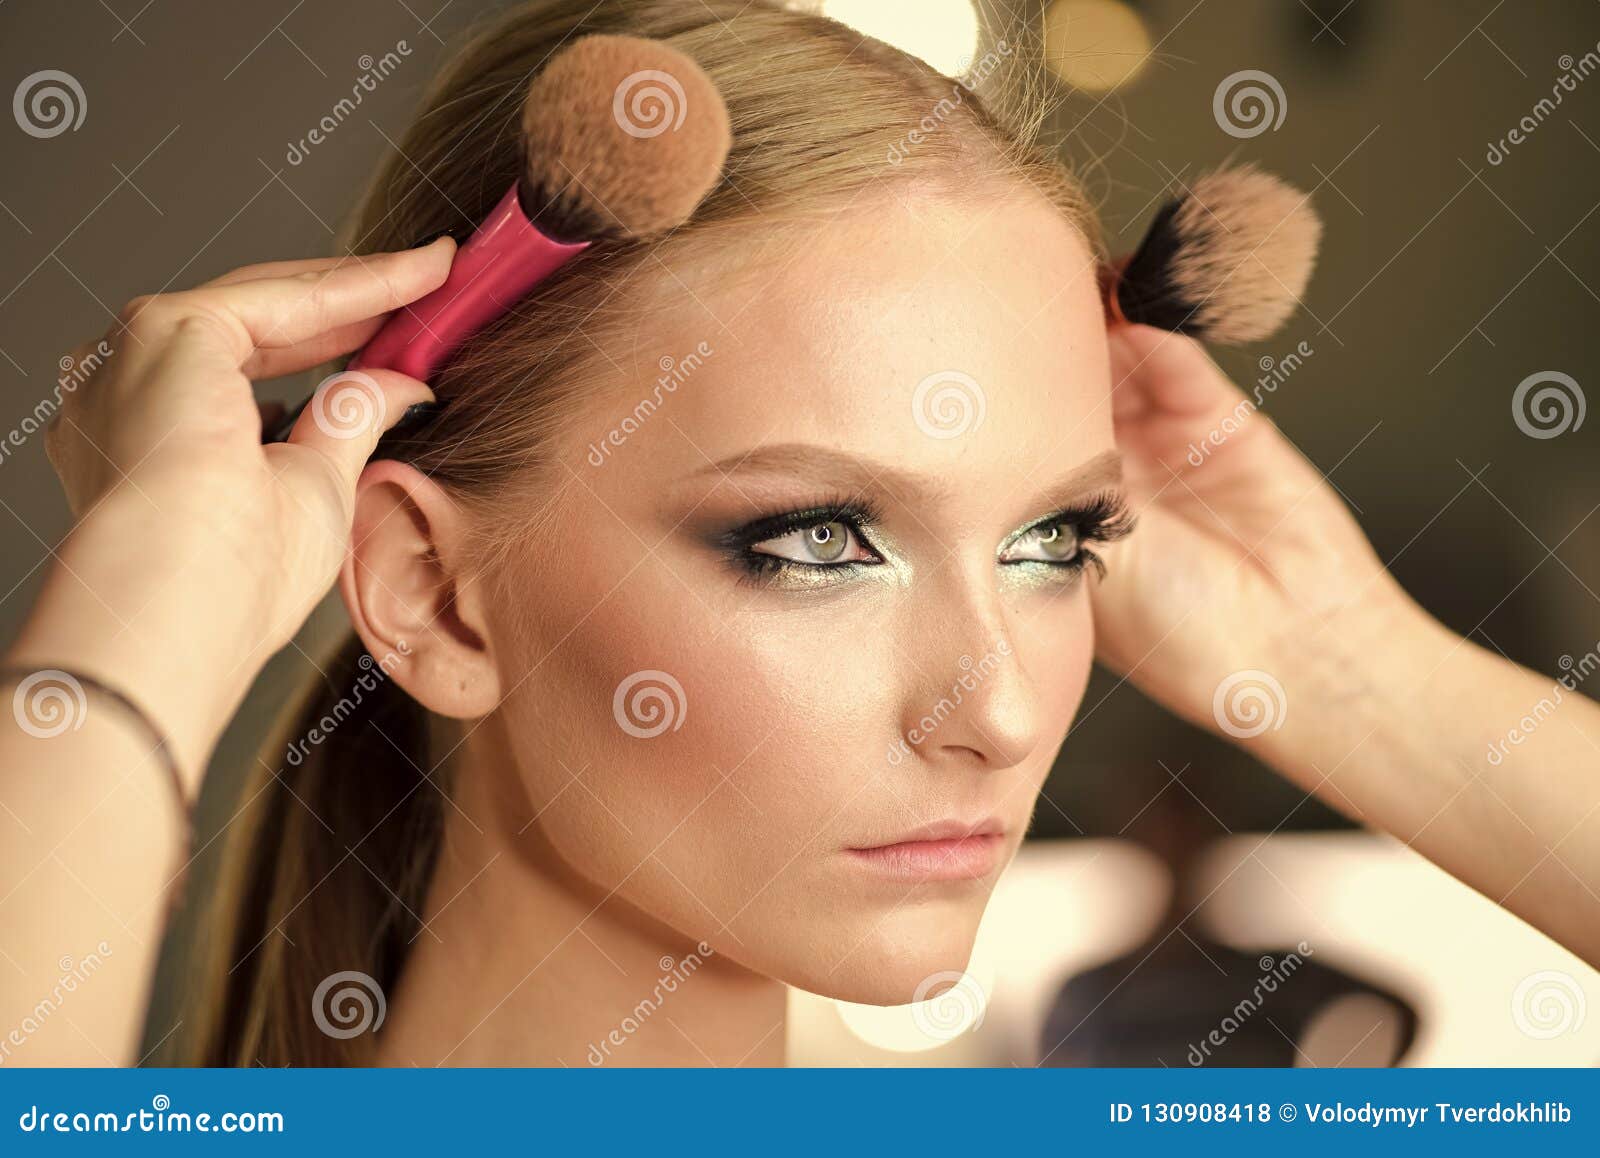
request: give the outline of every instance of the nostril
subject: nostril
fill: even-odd
[[[974,760],[981,764],[989,763],[989,758],[982,750],[965,745],[955,744],[943,746],[943,750],[958,758],[964,758]]]

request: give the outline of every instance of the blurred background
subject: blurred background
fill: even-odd
[[[1064,94],[1048,130],[1094,191],[1113,246],[1132,247],[1162,196],[1224,160],[1255,161],[1310,191],[1327,225],[1323,256],[1301,311],[1270,344],[1220,353],[1220,361],[1338,488],[1402,583],[1448,626],[1554,679],[1600,645],[1600,419],[1583,421],[1600,345],[1600,8],[1587,0],[1379,2],[1372,0],[820,0],[809,5],[916,53],[956,78],[1002,44],[1044,54]],[[1165,715],[1129,687],[1098,673],[1038,809],[1035,834],[995,900],[969,975],[944,996],[912,1008],[867,1011],[796,993],[791,1053],[800,1064],[1228,1065],[1590,1064],[1600,1058],[1600,974],[1393,841],[1361,832],[1233,748]],[[368,174],[405,125],[422,86],[455,37],[493,6],[474,0],[204,3],[199,0],[12,0],[0,8],[0,81],[15,93],[0,172],[0,431],[20,429],[57,384],[61,353],[108,326],[129,297],[195,283],[245,263],[324,252]],[[36,437],[0,457],[0,639],[14,631],[68,516]],[[203,842],[228,822],[236,786],[271,716],[309,662],[291,649],[273,663],[222,746],[201,822]],[[148,1039],[156,1061],[178,1032],[186,925],[172,940]],[[266,384],[264,396],[299,399],[311,381]],[[211,844],[190,879],[201,893],[218,845]],[[306,631],[314,638],[341,612],[325,609]],[[328,118],[357,89],[360,104]]]

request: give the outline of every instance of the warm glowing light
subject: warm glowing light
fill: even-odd
[[[1147,63],[1152,49],[1149,34],[1140,16],[1120,0],[1054,0],[1044,15],[1044,49],[1048,65],[1062,80],[1080,90],[1099,93],[1112,90],[1132,79]]]
[[[799,1066],[954,1066],[1035,1065],[1041,1056],[1040,1033],[1066,979],[1144,944],[1172,903],[1173,882],[1167,866],[1151,853],[1126,839],[1027,840],[999,881],[982,920],[964,982],[956,979],[947,989],[933,985],[939,973],[927,978],[923,1004],[882,1007],[852,1004],[790,988],[787,1039],[788,1064]]]
[[[915,1004],[883,1007],[843,1002],[834,1003],[840,1018],[858,1039],[878,1048],[899,1053],[919,1053],[945,1046],[982,1025],[994,984],[993,966],[975,961],[966,972],[941,975],[938,985],[927,986],[930,998]]]
[[[823,0],[822,12],[829,17],[919,57],[939,71],[953,77],[959,77],[969,69],[977,55],[981,24],[971,0]]]

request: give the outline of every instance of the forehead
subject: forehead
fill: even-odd
[[[1112,445],[1107,352],[1091,251],[1078,230],[1028,189],[980,199],[898,189],[872,195],[832,221],[784,225],[786,245],[733,249],[714,266],[667,258],[651,289],[652,307],[629,365],[600,396],[583,433],[599,438],[634,420],[614,458],[623,473],[685,473],[769,442],[810,442],[974,485],[1006,485],[1088,459]]]

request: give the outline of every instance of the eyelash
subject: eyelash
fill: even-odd
[[[754,580],[787,572],[846,572],[883,563],[883,559],[864,531],[880,522],[879,512],[872,504],[856,498],[830,498],[819,504],[757,519],[719,536],[720,543],[744,577]],[[1003,561],[1006,566],[1034,565],[1073,574],[1092,566],[1099,577],[1106,573],[1103,560],[1088,544],[1113,542],[1131,533],[1135,521],[1121,494],[1106,491],[1075,507],[1060,510],[1023,528],[1006,541],[1007,547],[1031,533],[1058,525],[1072,529],[1078,547],[1071,559],[1056,561],[1030,559]],[[832,563],[805,563],[754,550],[756,546],[792,533],[816,528],[834,522],[844,524],[861,548],[873,556],[873,561],[855,560]]]
[[[1108,491],[1096,495],[1078,506],[1053,513],[1016,533],[1005,546],[1019,541],[1032,532],[1058,526],[1070,528],[1076,537],[1077,549],[1071,559],[1058,562],[1039,560],[1012,560],[1005,565],[1034,565],[1080,572],[1086,567],[1092,567],[1099,578],[1103,578],[1105,571],[1104,560],[1088,545],[1092,543],[1112,543],[1132,533],[1136,521],[1123,496],[1115,492]]]
[[[815,505],[760,518],[730,531],[719,537],[732,562],[740,568],[745,578],[758,579],[789,571],[800,571],[817,573],[853,571],[858,568],[879,565],[883,560],[865,534],[865,528],[877,525],[880,520],[879,512],[872,504],[857,498],[831,497]],[[875,557],[872,562],[856,560],[827,564],[808,564],[753,550],[758,545],[797,531],[804,531],[835,522],[844,524],[861,548]]]

